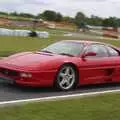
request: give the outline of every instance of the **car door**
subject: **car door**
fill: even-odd
[[[109,59],[111,63],[111,65],[114,64],[114,71],[112,75],[112,82],[120,82],[120,51],[110,46],[106,46],[108,50],[109,54]]]
[[[88,45],[85,49],[83,53],[84,54],[88,54],[86,53],[92,52],[96,53],[96,56],[88,56],[83,59],[82,60],[81,64],[80,65],[80,71],[82,79],[82,84],[95,84],[100,83],[111,82],[112,78],[111,80],[111,75],[115,68],[114,67],[114,63],[111,63],[111,60],[109,58],[109,54],[107,49],[104,45],[100,44],[90,44],[92,45]]]

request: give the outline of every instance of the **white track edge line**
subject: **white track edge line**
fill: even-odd
[[[91,96],[104,94],[109,93],[115,93],[120,92],[120,90],[106,90],[108,91],[94,92],[84,93],[76,94],[66,95],[58,96],[46,97],[40,98],[30,99],[20,100],[8,101],[0,102],[0,105],[5,105],[12,104],[10,105],[15,104],[16,104],[28,102],[36,102],[47,101],[58,100],[67,99],[79,97]]]

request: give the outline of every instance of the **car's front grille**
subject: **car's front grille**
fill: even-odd
[[[4,68],[0,68],[0,73],[1,73],[8,76],[18,76],[19,74],[17,71],[13,70],[6,69]]]

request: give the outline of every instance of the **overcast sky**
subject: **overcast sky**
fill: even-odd
[[[25,12],[29,13],[36,14],[43,12],[45,10],[57,10],[55,11],[60,12],[64,15],[75,16],[75,14],[79,11],[83,12],[88,16],[92,15],[93,14],[102,17],[106,17],[113,16],[120,17],[120,0],[0,0],[0,11],[4,11],[11,12],[15,11],[20,12]]]

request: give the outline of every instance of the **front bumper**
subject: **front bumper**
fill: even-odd
[[[49,87],[53,86],[54,81],[56,73],[56,71],[45,71],[43,72],[34,72],[32,73],[32,77],[30,78],[23,78],[19,76],[17,77],[13,77],[5,75],[1,73],[0,74],[0,83],[16,84],[18,85],[25,86],[29,86],[33,87],[31,86],[36,87]]]

